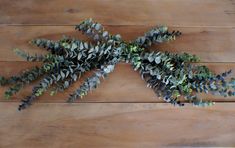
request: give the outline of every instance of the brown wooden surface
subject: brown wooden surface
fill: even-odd
[[[147,88],[145,82],[141,80],[137,72],[133,71],[130,65],[121,63],[116,68],[114,72],[94,91],[78,103],[68,104],[63,103],[71,92],[79,86],[83,79],[65,92],[52,97],[46,94],[39,98],[38,102],[27,110],[20,112],[16,110],[20,99],[30,93],[32,85],[26,86],[25,90],[14,96],[12,100],[4,100],[3,93],[6,87],[0,88],[0,147],[86,147],[148,147],[171,146],[235,146],[235,115],[235,97],[225,98],[209,95],[200,95],[205,99],[211,99],[217,102],[215,106],[207,108],[196,108],[188,104],[183,108],[173,107],[155,96],[151,89]],[[32,39],[37,38],[59,39],[64,34],[87,40],[84,36],[74,30],[74,25],[86,18],[93,18],[100,23],[105,24],[105,28],[113,34],[120,33],[125,40],[132,40],[157,24],[167,24],[171,30],[180,30],[184,34],[175,41],[152,47],[152,50],[178,52],[188,52],[200,56],[203,64],[210,67],[214,72],[219,73],[229,69],[235,70],[235,0],[121,0],[117,1],[113,0],[20,0],[0,0],[0,75],[8,76],[17,74],[28,68],[41,64],[25,62],[14,54],[11,49],[17,47],[31,53],[47,53],[42,49],[37,48],[27,43]]]
[[[0,24],[32,24],[53,25],[76,24],[83,19],[92,17],[102,23],[108,25],[154,25],[157,23],[179,26],[217,26],[234,27],[235,21],[234,0],[161,0],[134,0],[122,0],[118,1],[114,0],[100,0],[102,1],[94,0],[52,0],[49,1],[45,0],[27,0],[21,1],[15,0],[11,1],[3,0],[0,3]]]
[[[186,107],[182,108],[174,107],[168,104],[154,103],[77,103],[72,104],[56,103],[44,103],[36,104],[31,108],[23,112],[16,111],[17,103],[0,103],[1,112],[5,111],[0,117],[0,147],[24,147],[46,147],[50,148],[67,147],[85,147],[83,148],[98,147],[150,147],[155,148],[161,146],[201,146],[205,147],[210,146],[235,146],[234,135],[235,137],[235,116],[234,103],[221,103],[209,108],[200,108]]]

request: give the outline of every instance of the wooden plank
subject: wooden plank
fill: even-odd
[[[144,103],[81,103],[83,104],[43,103],[37,104],[27,110],[20,112],[16,111],[17,103],[0,103],[0,147],[48,147],[52,148],[63,147],[152,147],[167,146],[180,147],[184,146],[187,147],[191,146],[212,147],[218,146],[222,147],[231,146],[235,146],[234,135],[235,137],[235,116],[234,103],[220,103],[215,106],[206,108],[187,107],[183,108],[173,107],[166,104]]]
[[[166,43],[152,47],[152,49],[163,51],[178,52],[188,52],[199,56],[203,62],[235,62],[234,56],[235,54],[235,29],[230,29],[199,27],[170,27],[170,30],[176,29],[182,31],[183,35],[176,40],[168,43]],[[0,61],[22,61],[22,59],[18,57],[12,52],[11,48],[20,48],[32,54],[36,53],[43,54],[47,52],[42,49],[37,48],[29,44],[28,42],[33,39],[38,38],[45,38],[50,39],[57,40],[61,38],[63,34],[78,38],[85,39],[87,38],[79,32],[75,31],[73,26],[0,26],[0,45],[1,43],[0,52]],[[133,40],[151,28],[151,26],[105,26],[107,30],[114,34],[118,34],[119,33],[123,36],[124,40],[129,41]]]
[[[61,24],[66,25],[71,24],[75,24],[86,18],[90,18],[91,17],[104,24],[117,25],[155,25],[156,22],[170,25],[181,26],[224,26],[229,27],[235,25],[235,13],[234,9],[235,1],[233,0],[157,0],[135,0],[135,3],[131,0],[123,0],[119,1],[111,0],[103,0],[99,1],[93,0],[65,0],[37,1],[25,0],[21,1],[15,0],[0,0],[0,24],[47,24],[54,25]]]
[[[162,102],[162,100],[155,95],[152,89],[146,87],[145,81],[141,79],[138,73],[133,70],[129,64],[122,63],[117,65],[113,73],[111,73],[107,79],[103,80],[100,86],[95,90],[91,92],[85,97],[78,102]],[[0,71],[0,75],[7,76],[14,75],[18,73],[24,69],[29,68],[39,63],[14,62],[0,62],[0,67],[5,67]],[[49,93],[47,93],[41,97],[38,101],[41,102],[66,102],[67,98],[74,90],[80,86],[84,79],[84,78],[77,82],[64,92],[58,94],[54,96],[49,96]],[[235,63],[203,63],[211,68],[211,70],[217,73],[221,73],[227,70],[231,69],[235,72]],[[18,101],[27,95],[31,94],[31,90],[33,85],[30,85],[25,87],[23,91],[15,95],[10,101]],[[200,94],[200,97],[204,99],[210,99],[216,101],[235,101],[235,97],[231,97],[225,98],[218,96]],[[1,101],[7,101],[3,97],[4,91],[8,88],[4,87],[0,89],[0,95]],[[86,76],[90,75],[92,73],[88,73]],[[34,85],[37,83],[33,83]],[[231,75],[234,76],[234,74]]]

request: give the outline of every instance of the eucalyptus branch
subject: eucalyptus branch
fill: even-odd
[[[31,95],[25,97],[19,107],[19,110],[25,109],[33,103],[40,96],[54,85],[54,87],[50,94],[54,95],[59,91],[64,91],[77,81],[85,73],[92,70],[96,70],[92,76],[87,78],[81,86],[68,97],[68,102],[72,102],[80,98],[85,97],[88,93],[96,88],[101,82],[100,78],[105,77],[113,71],[116,64],[122,61],[131,64],[134,70],[139,72],[141,77],[146,81],[148,87],[152,88],[156,95],[160,97],[165,101],[178,106],[184,106],[184,102],[192,103],[195,106],[210,106],[214,104],[212,101],[203,100],[196,95],[199,93],[210,93],[214,95],[220,95],[225,97],[230,96],[235,96],[235,77],[227,81],[227,76],[231,74],[231,70],[225,72],[221,74],[214,74],[207,66],[194,63],[200,60],[198,56],[185,53],[178,53],[162,52],[158,51],[152,52],[145,51],[145,48],[152,46],[152,45],[170,41],[181,35],[181,32],[177,31],[170,32],[166,26],[162,26],[156,27],[147,32],[133,41],[127,42],[123,40],[120,35],[113,35],[106,31],[100,23],[95,22],[91,19],[88,19],[75,26],[75,29],[90,37],[93,41],[87,42],[74,38],[65,36],[56,41],[45,39],[35,39],[30,42],[38,47],[46,49],[50,52],[45,55],[31,55],[19,49],[14,50],[17,55],[28,61],[38,61],[44,64],[40,67],[35,67],[29,70],[25,71],[18,75],[7,78],[0,76],[0,85],[11,85],[4,95],[8,98],[16,93],[26,85],[42,77],[41,81],[37,85],[33,87]]]
[[[80,31],[90,37],[96,41],[107,42],[108,40],[112,40],[119,41],[121,40],[121,36],[119,34],[115,35],[111,35],[108,31],[105,31],[103,26],[99,23],[97,22],[93,22],[93,21],[90,17],[90,19],[85,20],[78,25],[76,25],[75,29]]]
[[[158,44],[164,42],[168,41],[175,40],[176,37],[182,34],[180,33],[182,32],[176,31],[169,32],[168,29],[168,27],[164,26],[158,26],[160,27],[156,27],[152,29],[146,33],[144,34],[146,35],[137,38],[133,43],[136,44],[141,47],[149,47],[154,43]]]
[[[79,89],[77,89],[74,93],[73,92],[70,96],[67,102],[74,102],[76,99],[84,97],[88,92],[96,88],[97,88],[97,87],[100,83],[100,78],[102,77],[104,78],[110,73],[114,70],[115,64],[111,64],[109,65],[100,67],[102,68],[101,69],[97,70],[94,75],[93,75],[85,80],[85,82],[81,85]]]

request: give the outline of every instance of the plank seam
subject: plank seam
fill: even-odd
[[[79,22],[76,24],[0,24],[0,27],[13,26],[23,27],[28,26],[59,26],[57,27],[62,26],[60,27],[67,26],[74,26],[78,24],[79,24]],[[186,26],[174,25],[170,25],[164,24],[170,27],[185,28],[214,28],[229,29],[235,29],[235,26]],[[142,25],[140,24],[134,25],[116,24],[117,25],[111,24],[103,24],[103,26],[118,27],[133,26],[144,26],[149,27],[147,26],[152,27],[158,25],[165,25],[160,23],[159,24],[153,25]]]
[[[167,102],[159,102],[155,101],[154,103],[154,101],[142,102],[134,102],[130,101],[124,102],[120,102],[116,101],[118,102],[113,101],[115,102],[106,101],[98,102],[94,101],[80,102],[67,103],[65,102],[50,102],[44,101],[46,102],[35,102],[35,104],[40,103],[38,104],[42,103],[41,104],[45,103],[49,103],[51,104],[55,103],[70,104],[80,104],[80,103],[84,104],[93,103],[101,104],[108,103],[124,103],[122,104],[127,103],[152,103],[161,104],[159,103],[166,104],[170,104]],[[219,103],[235,103],[235,101],[221,101],[217,100],[219,101],[214,101],[212,102]],[[1,100],[0,103],[20,103],[20,101],[5,101]],[[185,101],[180,101],[183,103],[188,104],[192,104]],[[172,106],[174,106],[173,104]]]
[[[204,61],[206,62],[190,62],[193,64],[235,64],[235,60],[234,62],[225,62],[227,61],[223,62],[208,62]],[[41,62],[35,62],[25,61],[17,60],[11,61],[13,60],[9,61],[4,60],[6,61],[2,60],[0,60],[0,62],[4,62],[11,63],[12,61],[12,63],[16,62],[29,63],[36,63],[34,64],[39,63],[43,63]],[[127,63],[126,63],[122,62],[124,63],[120,63],[118,64],[132,65]]]

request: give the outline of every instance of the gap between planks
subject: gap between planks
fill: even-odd
[[[53,27],[53,26],[57,27],[70,26],[72,27],[77,25],[81,22],[76,23],[78,24],[0,24],[0,27],[3,27],[7,26],[11,27],[11,26],[15,27],[14,26],[18,27],[37,26],[49,26]],[[211,26],[213,25],[207,26],[196,26],[192,25],[188,26],[182,25],[170,25],[164,24],[169,27],[184,28],[213,28],[217,29],[215,28],[222,29],[235,29],[235,26]],[[152,25],[148,24],[144,25],[136,25],[132,24],[130,25],[126,25],[116,24],[118,25],[112,24],[114,25],[110,24],[101,24],[105,27],[139,27],[137,26],[142,27],[152,27],[160,25],[165,25],[160,23],[161,24]]]

